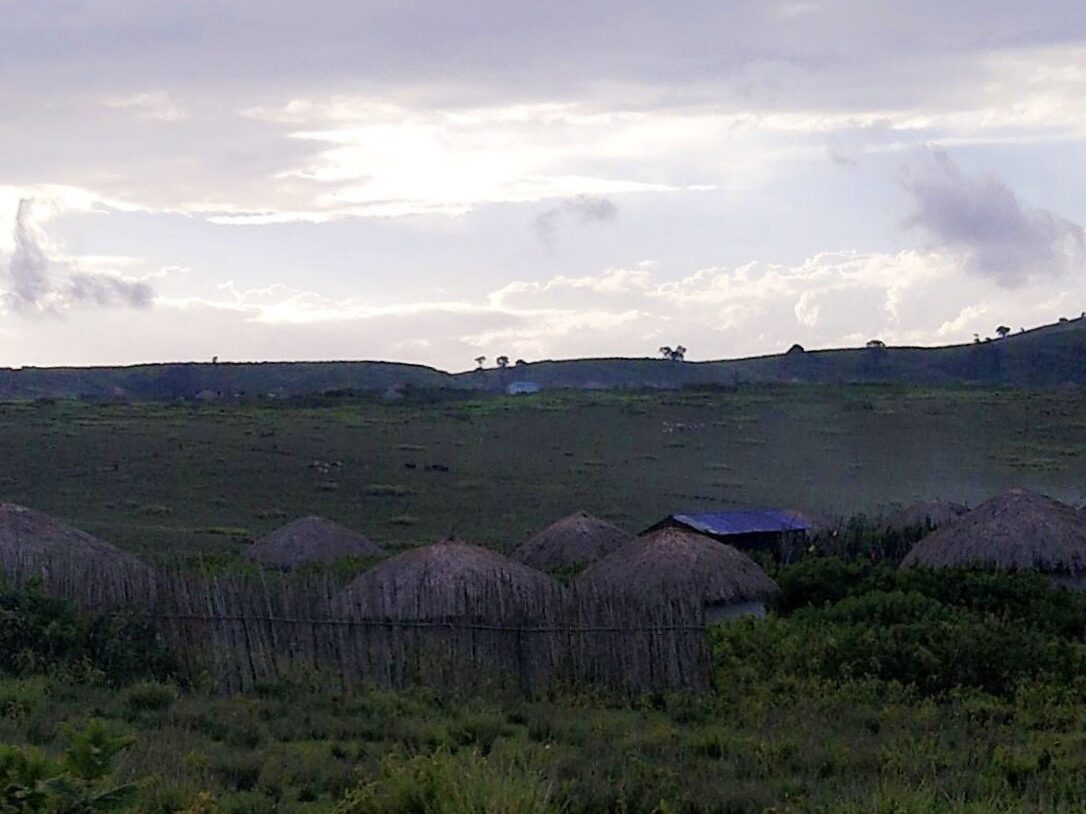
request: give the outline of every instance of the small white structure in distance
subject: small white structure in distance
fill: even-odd
[[[505,388],[506,395],[517,395],[534,394],[540,392],[542,388],[537,383],[529,381],[515,381],[508,384]]]

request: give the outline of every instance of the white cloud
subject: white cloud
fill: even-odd
[[[168,123],[181,121],[187,118],[187,113],[175,103],[167,92],[160,90],[116,96],[109,96],[104,99],[104,104],[109,108],[123,111],[139,119],[151,120]]]

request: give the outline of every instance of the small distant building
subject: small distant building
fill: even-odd
[[[789,561],[794,551],[800,548],[814,530],[810,521],[798,512],[786,510],[738,510],[715,512],[672,514],[645,530],[642,534],[648,534],[666,528],[676,528],[701,534],[732,546],[742,551],[770,551],[778,560]]]
[[[537,383],[529,381],[515,381],[508,384],[505,388],[506,395],[517,395],[534,394],[540,392],[542,388]]]

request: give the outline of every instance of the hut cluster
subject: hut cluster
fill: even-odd
[[[744,615],[760,615],[779,588],[751,556],[759,551],[787,561],[805,542],[829,528],[827,523],[793,511],[674,514],[637,535],[583,512],[575,513],[536,533],[507,556],[453,539],[389,556],[366,536],[323,518],[308,517],[292,522],[249,545],[243,556],[262,567],[285,570],[313,563],[327,564],[348,556],[370,565],[337,596],[338,608],[357,616],[412,621],[466,619],[482,623],[521,624],[567,588],[573,592],[662,604],[691,602],[699,604],[709,622]],[[972,509],[944,501],[923,501],[895,512],[885,519],[885,529],[913,530],[920,538],[905,558],[901,567],[950,567],[1041,571],[1063,586],[1086,589],[1086,516],[1078,509],[1028,491],[1015,488]],[[91,586],[106,599],[122,599],[134,573],[149,585],[151,568],[101,540],[27,508],[0,503],[0,564],[6,571],[35,571],[55,590],[71,592]]]

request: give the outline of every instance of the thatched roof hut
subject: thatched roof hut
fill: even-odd
[[[1051,498],[1021,489],[1013,489],[987,501],[950,524],[930,534],[914,546],[902,563],[902,567],[972,567],[1003,570],[1034,570],[1067,577],[1086,576],[1086,517],[1076,509]]]
[[[927,531],[947,525],[968,512],[968,506],[940,499],[930,499],[916,502],[899,509],[887,516],[883,524],[886,529],[901,533],[917,529]]]
[[[339,597],[346,612],[360,617],[423,621],[429,620],[468,619],[493,623],[508,623],[530,618],[539,606],[555,597],[558,588],[547,575],[487,549],[450,539],[431,545],[411,550],[386,560],[355,579]]]
[[[147,595],[152,581],[150,569],[137,558],[90,534],[62,523],[44,513],[15,504],[0,502],[0,570],[17,579],[32,576],[42,578],[46,589],[52,593],[73,599],[83,604],[111,603]]]
[[[513,552],[512,559],[534,568],[545,571],[575,569],[603,558],[631,540],[632,536],[617,526],[581,511],[561,519],[533,536]]]
[[[299,519],[279,528],[255,542],[243,552],[243,557],[267,567],[289,569],[312,563],[331,563],[344,557],[369,558],[383,556],[383,550],[364,536],[325,518],[310,516]]]
[[[596,591],[643,598],[658,597],[664,601],[698,599],[706,606],[710,620],[746,614],[763,614],[765,600],[778,592],[778,586],[752,559],[732,546],[699,534],[674,527],[666,527],[637,538],[588,568],[577,582],[579,587]]]

